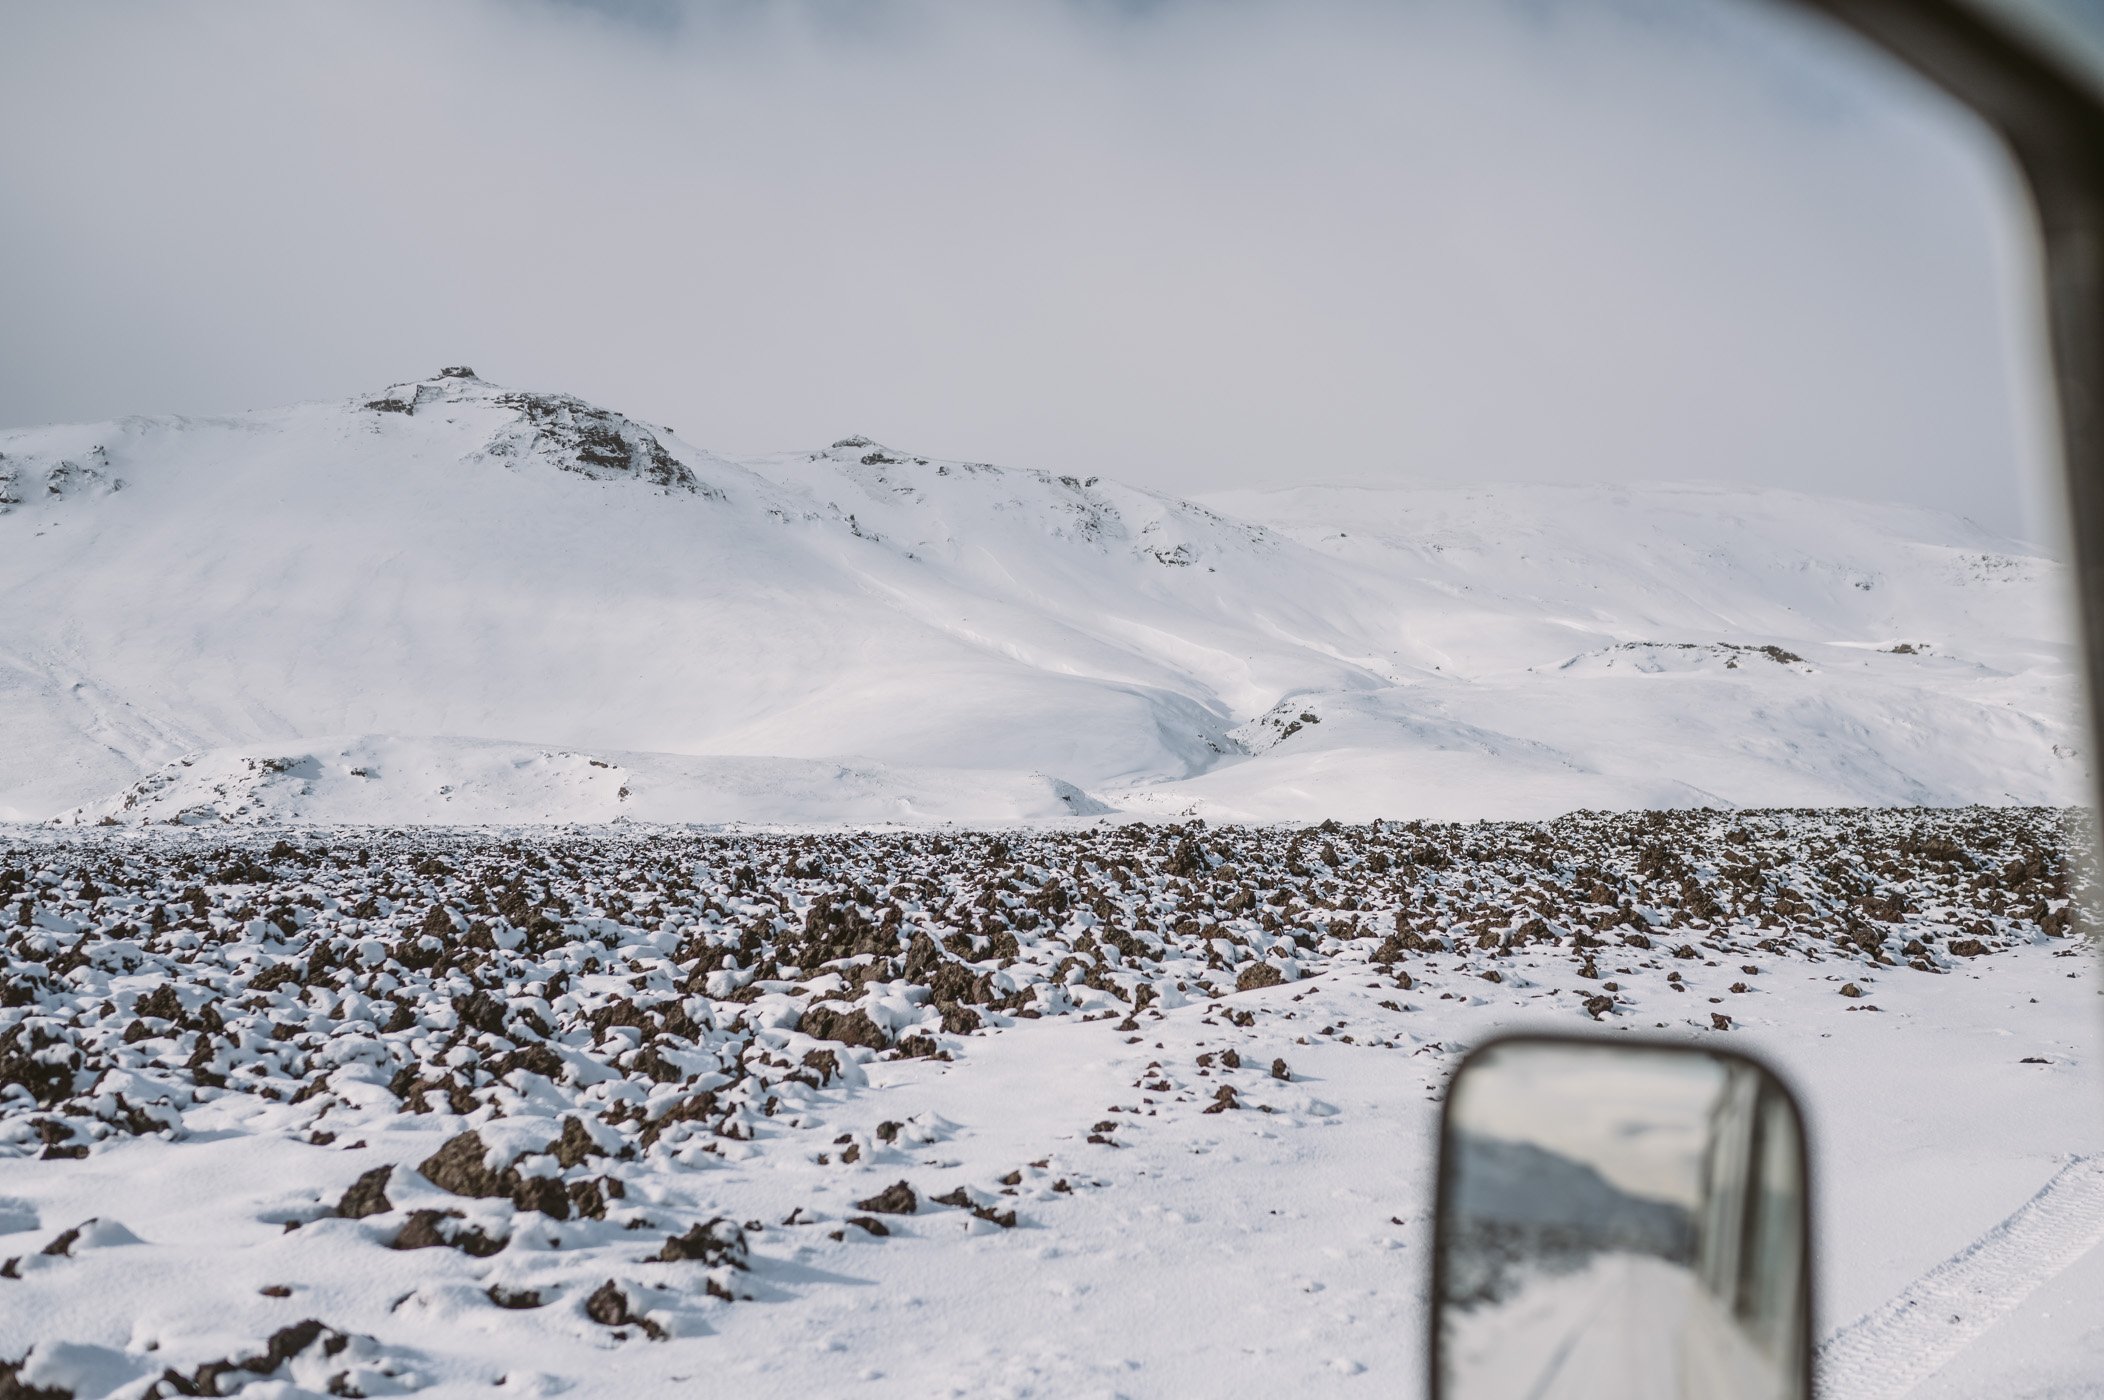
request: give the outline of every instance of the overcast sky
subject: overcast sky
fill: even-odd
[[[561,0],[244,4],[212,2],[0,6],[0,426],[160,411],[203,413],[354,394],[464,361],[498,382],[579,393],[731,454],[813,446],[856,431],[917,452],[1112,475],[1176,491],[1311,481],[1694,480],[1766,484],[1934,504],[2023,531],[2025,476],[2044,462],[2027,217],[1982,134],[1899,73],[1796,17],[1704,0],[868,0]]]

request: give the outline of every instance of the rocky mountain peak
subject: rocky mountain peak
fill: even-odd
[[[905,464],[924,466],[930,465],[930,459],[896,451],[866,436],[851,435],[832,443],[822,456],[837,462],[852,463],[876,467]]]
[[[722,492],[701,480],[660,438],[659,431],[626,416],[569,395],[508,389],[481,379],[470,366],[447,366],[431,378],[394,385],[360,405],[365,411],[410,417],[438,405],[471,405],[505,410],[479,452],[510,465],[537,461],[594,480],[636,480],[661,488],[721,499]]]

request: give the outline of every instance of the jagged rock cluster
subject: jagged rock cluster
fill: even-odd
[[[175,1133],[199,1100],[234,1093],[326,1108],[336,1095],[382,1089],[407,1112],[469,1113],[536,1085],[561,1086],[580,1110],[554,1171],[529,1183],[541,1209],[593,1213],[620,1184],[591,1176],[584,1159],[604,1152],[644,1158],[734,1138],[802,1087],[851,1083],[869,1056],[959,1056],[980,1027],[1048,1015],[1130,1015],[1371,962],[1407,982],[1412,969],[1464,970],[1493,982],[1513,949],[1560,949],[1596,1018],[1617,1012],[1612,964],[1729,954],[1901,966],[1929,975],[2022,941],[2071,932],[2065,815],[2035,810],[1584,814],[1548,824],[1384,825],[1287,830],[1134,825],[1061,832],[767,836],[608,831],[532,833],[315,831],[245,840],[156,833],[0,841],[0,1150],[80,1157],[114,1134]]]

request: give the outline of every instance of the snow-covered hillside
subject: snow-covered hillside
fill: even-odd
[[[1192,503],[1098,479],[930,459],[851,436],[822,451],[735,461],[576,398],[504,389],[459,369],[351,399],[212,419],[150,419],[0,432],[0,818],[115,820],[1028,820],[1115,811],[1235,818],[1544,816],[1579,807],[2069,801],[2081,791],[2059,570],[2038,552],[1936,513],[1794,496],[1671,488],[1297,489]]]

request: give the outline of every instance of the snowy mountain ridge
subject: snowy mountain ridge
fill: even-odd
[[[1039,820],[1117,811],[1230,819],[1540,816],[1579,807],[2073,801],[2081,794],[2061,568],[2041,552],[1934,511],[1770,493],[1674,487],[1294,488],[1185,500],[1101,478],[930,458],[850,436],[822,450],[735,459],[571,395],[514,391],[455,368],[355,398],[212,418],[141,418],[0,432],[0,819],[92,821]]]

